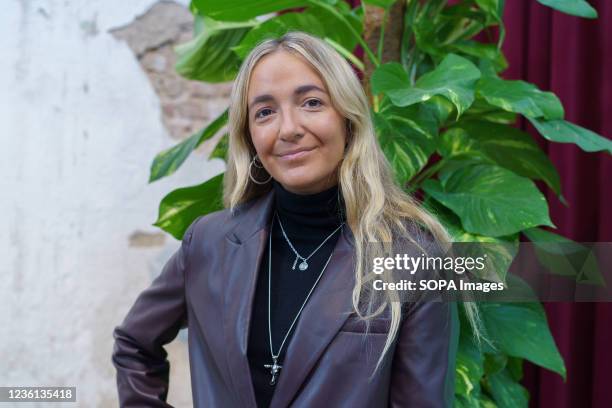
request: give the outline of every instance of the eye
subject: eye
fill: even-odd
[[[261,118],[266,116],[268,115],[262,115],[264,116],[260,115],[265,112],[270,111],[271,113],[271,109],[267,108],[264,108],[256,113],[255,116],[256,119]]]
[[[306,101],[305,104],[309,107],[314,108],[318,107],[322,105],[322,103],[320,100],[316,99],[313,98]],[[310,104],[314,102],[317,103],[314,105]]]

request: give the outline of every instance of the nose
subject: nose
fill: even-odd
[[[279,131],[279,139],[286,141],[293,142],[297,140],[303,136],[303,129],[300,123],[300,119],[298,114],[292,109],[288,108],[283,111],[281,117],[281,121]]]

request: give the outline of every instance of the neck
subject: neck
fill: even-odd
[[[280,183],[273,181],[273,187],[275,194],[275,208],[280,218],[286,232],[294,236],[300,236],[314,234],[321,234],[332,231],[338,227],[344,219],[344,204],[337,184],[325,190],[312,194],[296,194],[285,189]]]

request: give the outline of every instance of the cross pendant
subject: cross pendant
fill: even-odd
[[[276,383],[277,377],[282,366],[277,364],[277,358],[273,357],[273,364],[265,364],[264,366],[265,368],[269,368],[271,373],[272,377],[270,381],[270,385],[275,385]]]

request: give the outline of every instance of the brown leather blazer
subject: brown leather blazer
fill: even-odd
[[[273,191],[246,204],[233,217],[227,209],[199,217],[186,231],[181,247],[167,262],[159,276],[138,297],[122,323],[115,328],[112,361],[116,368],[119,399],[121,407],[171,407],[167,402],[169,366],[164,345],[173,340],[181,328],[187,327],[193,401],[196,408],[256,407],[247,354],[247,338],[257,275],[267,237],[274,195]],[[327,269],[302,312],[287,350],[271,404],[272,408],[289,407],[417,407],[450,407],[453,399],[455,360],[458,332],[456,306],[451,303],[433,302],[413,303],[402,321],[393,349],[376,375],[369,379],[384,344],[389,325],[389,318],[375,318],[368,334],[364,334],[364,327],[352,312],[351,293],[354,282],[354,240],[349,228],[343,228]]]

